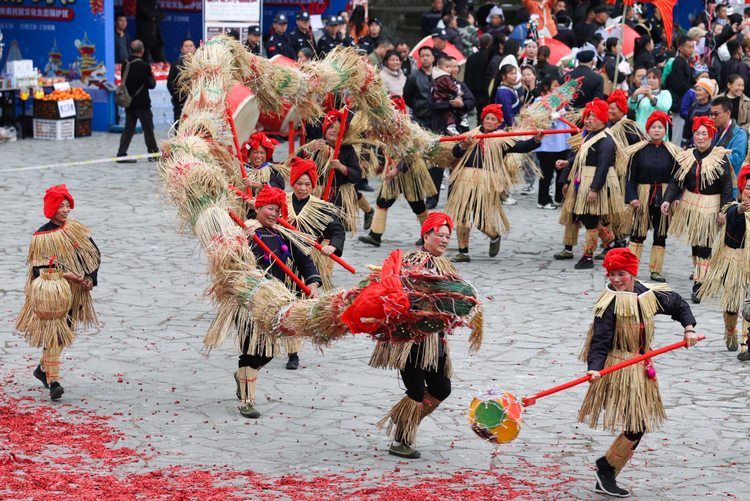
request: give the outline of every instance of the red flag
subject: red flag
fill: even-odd
[[[673,9],[677,1],[678,0],[639,0],[639,3],[650,3],[660,10],[666,34],[666,43],[668,47],[670,47],[673,34]],[[634,5],[635,0],[623,0],[626,5],[630,6]],[[617,0],[607,0],[607,3],[614,5]]]

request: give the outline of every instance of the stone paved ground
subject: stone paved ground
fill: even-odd
[[[321,354],[308,348],[301,354],[302,368],[287,372],[282,359],[273,360],[260,375],[258,389],[260,420],[246,420],[238,414],[232,375],[237,363],[229,348],[216,351],[207,359],[198,352],[213,311],[202,295],[205,288],[204,259],[194,238],[177,234],[173,210],[158,197],[155,166],[142,160],[136,164],[112,164],[0,173],[0,190],[6,222],[0,246],[1,360],[4,377],[14,377],[17,384],[6,388],[13,397],[31,397],[36,407],[73,405],[115,417],[114,425],[128,437],[117,444],[145,450],[156,455],[145,467],[157,469],[172,465],[249,469],[273,476],[290,473],[310,477],[332,473],[362,474],[364,480],[395,471],[405,485],[419,474],[450,475],[461,470],[508,473],[523,491],[525,481],[551,488],[548,499],[593,499],[592,463],[612,443],[613,435],[576,424],[576,412],[586,389],[582,386],[541,400],[525,413],[525,426],[516,442],[495,448],[476,438],[467,426],[465,412],[474,393],[494,385],[510,390],[519,397],[582,375],[586,367],[574,358],[591,319],[590,310],[606,279],[602,268],[576,272],[572,261],[556,262],[551,255],[559,249],[562,232],[555,212],[537,210],[535,197],[516,196],[520,204],[506,208],[513,227],[496,258],[487,257],[488,239],[472,232],[472,263],[459,266],[460,273],[480,287],[486,303],[485,343],[479,356],[468,357],[465,331],[453,337],[455,376],[452,396],[420,427],[419,444],[423,459],[406,463],[387,455],[388,439],[374,425],[403,393],[396,373],[366,367],[373,343],[364,338],[349,338]],[[721,314],[701,305],[695,307],[699,331],[709,338],[690,351],[680,350],[659,358],[656,365],[669,418],[663,431],[647,435],[620,479],[642,499],[684,499],[690,497],[733,497],[749,499],[750,445],[748,438],[750,369],[723,347]],[[44,223],[41,198],[47,186],[65,182],[78,202],[72,216],[90,226],[103,254],[100,283],[94,294],[101,326],[80,336],[76,344],[64,353],[61,374],[66,393],[61,402],[52,404],[31,374],[40,354],[13,332],[13,323],[23,301],[24,263],[31,232]],[[1,169],[114,155],[119,136],[96,134],[92,138],[60,143],[26,141],[3,146]],[[405,248],[419,235],[416,219],[402,201],[392,208],[384,245],[377,250],[348,239],[344,258],[362,271],[367,263],[379,263],[397,246]],[[690,258],[687,246],[669,242],[665,271],[672,287],[685,296],[689,293]],[[658,320],[656,347],[681,340],[681,327],[664,318]],[[334,277],[338,285],[351,286],[359,279],[338,270]],[[146,153],[140,136],[136,136],[130,153]],[[558,489],[561,478],[573,479]]]

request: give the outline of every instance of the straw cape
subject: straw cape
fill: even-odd
[[[590,386],[579,411],[578,420],[595,428],[604,414],[602,425],[605,430],[623,432],[651,432],[659,428],[666,417],[657,380],[648,378],[643,364],[636,364],[603,376],[600,382]],[[605,288],[594,307],[593,314],[601,318],[614,300],[615,325],[612,349],[606,359],[605,368],[638,356],[642,350],[649,351],[654,331],[654,316],[661,307],[655,294],[671,292],[667,285],[643,284],[647,290],[641,294],[613,290],[609,283]],[[584,363],[587,359],[594,332],[594,322],[591,323],[580,358]],[[644,338],[639,338],[643,328]]]

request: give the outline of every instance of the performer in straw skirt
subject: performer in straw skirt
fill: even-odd
[[[578,151],[567,160],[558,160],[557,166],[564,169],[569,169],[568,184],[564,187],[565,199],[562,207],[561,224],[571,227],[571,223],[581,222],[586,230],[586,240],[584,244],[583,255],[574,269],[593,269],[593,254],[600,238],[604,247],[615,248],[614,236],[601,225],[602,218],[619,218],[626,209],[623,193],[615,166],[615,156],[616,146],[606,126],[609,116],[609,108],[606,102],[596,98],[586,105],[583,116],[586,135]]]
[[[317,290],[322,281],[312,260],[300,247],[294,244],[280,232],[273,227],[280,216],[288,219],[286,193],[280,189],[265,186],[255,198],[256,219],[246,222],[248,232],[255,233],[267,247],[296,274],[302,278],[311,291],[311,297],[317,297]],[[249,324],[241,338],[242,353],[239,358],[239,369],[235,374],[239,397],[242,404],[239,412],[246,418],[256,418],[261,415],[255,408],[256,383],[259,371],[263,367],[282,351],[289,353],[290,357],[287,367],[293,362],[293,356],[299,364],[296,354],[301,347],[301,342],[296,339],[272,340],[256,326]],[[253,240],[248,240],[260,266],[267,267],[266,273],[286,284],[289,289],[299,294],[297,287],[274,260],[269,257]]]
[[[403,159],[394,166],[386,169],[381,166],[380,173],[381,177],[377,194],[376,205],[371,228],[365,225],[365,229],[371,229],[369,235],[357,237],[359,241],[378,248],[381,243],[381,238],[385,231],[388,211],[402,194],[405,197],[410,207],[417,217],[420,227],[427,218],[428,213],[425,203],[425,198],[438,194],[425,162],[422,158]],[[406,114],[406,104],[401,96],[391,96],[391,102],[396,109]]]
[[[699,292],[699,298],[719,305],[724,313],[725,331],[725,342],[729,351],[736,351],[738,347],[738,335],[737,331],[738,313],[745,299],[748,286],[750,282],[750,258],[747,232],[750,231],[750,226],[747,222],[750,209],[750,183],[747,183],[747,178],[750,173],[750,165],[746,165],[741,168],[738,183],[741,203],[732,203],[721,210],[726,216],[726,231],[716,239],[705,280]],[[750,353],[748,353],[748,329],[750,325],[747,319],[743,319],[741,342],[741,350],[737,358],[742,361],[750,360]]]
[[[338,160],[333,158],[343,114],[337,110],[332,110],[326,116],[323,122],[322,127],[324,138],[315,140],[307,145],[304,151],[309,154],[313,154],[313,158],[318,168],[318,180],[314,195],[323,198],[329,176],[334,175],[328,201],[342,209],[343,221],[348,232],[356,232],[357,211],[359,206],[358,195],[354,185],[362,178],[362,173],[359,158],[353,146],[349,144],[340,144]]]
[[[469,262],[469,234],[472,223],[480,231],[490,238],[489,256],[494,257],[499,253],[501,234],[509,231],[510,225],[502,206],[503,199],[516,180],[505,167],[503,156],[508,153],[528,153],[539,147],[543,136],[539,134],[528,140],[520,141],[512,137],[477,139],[475,135],[497,132],[503,120],[501,105],[489,105],[484,108],[481,117],[482,125],[469,133],[465,139],[454,146],[453,156],[460,159],[450,176],[451,191],[446,204],[446,211],[455,221],[457,233],[459,253],[452,259],[456,262]]]
[[[65,393],[59,381],[59,365],[61,351],[73,343],[77,329],[98,325],[98,321],[93,305],[90,292],[97,284],[98,271],[101,261],[99,249],[91,238],[89,228],[68,216],[75,203],[65,184],[48,188],[44,197],[44,215],[50,220],[33,234],[27,259],[29,267],[25,289],[26,299],[16,323],[16,329],[23,333],[31,346],[43,348],[41,361],[32,374],[50,391],[51,400],[59,399]]]
[[[679,160],[679,168],[675,173],[666,191],[661,208],[663,214],[667,216],[671,204],[679,199],[668,232],[672,236],[692,246],[692,253],[694,265],[692,302],[700,303],[698,292],[705,278],[711,254],[711,245],[725,222],[725,215],[719,210],[733,200],[732,170],[726,149],[712,146],[711,141],[716,132],[714,122],[706,116],[693,118],[693,140],[696,147],[683,152]]]
[[[332,275],[334,263],[330,256],[334,254],[340,257],[343,251],[346,235],[346,231],[338,217],[341,212],[339,208],[310,194],[316,188],[317,176],[317,165],[312,161],[294,157],[291,161],[290,182],[294,193],[287,193],[286,200],[290,223],[300,230],[316,239],[323,247],[321,251],[312,251],[311,256],[321,278],[323,290],[333,290]]]
[[[664,283],[666,279],[661,275],[664,259],[669,217],[661,213],[662,198],[673,174],[677,169],[677,160],[684,152],[673,143],[662,141],[672,120],[663,111],[655,111],[649,118],[646,125],[651,141],[644,140],[628,148],[622,156],[630,163],[625,200],[630,206],[629,216],[632,222],[631,237],[629,247],[636,255],[640,261],[644,243],[649,230],[653,230],[653,242],[649,267],[651,280]]]
[[[650,362],[635,364],[602,376],[599,371],[623,361],[631,359],[650,350],[654,332],[654,315],[659,314],[669,315],[684,327],[684,338],[690,347],[698,341],[694,328],[696,322],[689,305],[666,285],[649,285],[636,280],[639,265],[637,257],[628,248],[617,248],[609,251],[603,264],[608,273],[609,281],[594,307],[594,320],[589,329],[585,345],[580,357],[582,361],[587,362],[590,386],[579,411],[579,422],[587,423],[594,429],[603,417],[603,429],[620,433],[604,456],[596,461],[596,493],[625,498],[630,493],[617,485],[616,478],[627,463],[644,434],[658,429],[666,417],[654,368]]]
[[[275,146],[280,143],[274,139],[268,138],[263,132],[257,132],[251,136],[249,140],[245,142],[241,151],[248,177],[244,179],[244,187],[251,188],[254,197],[266,185],[281,189],[285,189],[285,179],[289,179],[289,170],[285,166],[273,164],[273,155]]]
[[[398,369],[406,390],[406,394],[379,423],[380,428],[388,422],[388,434],[394,433],[394,440],[389,449],[390,454],[411,459],[419,458],[421,454],[415,449],[417,429],[422,420],[431,413],[450,395],[452,371],[448,338],[445,332],[437,332],[421,343],[408,342],[404,343],[379,342],[372,355],[369,365],[377,368]],[[411,267],[431,274],[444,275],[455,275],[456,271],[448,259],[442,256],[448,247],[453,226],[451,218],[445,214],[437,212],[431,212],[422,227],[421,233],[424,241],[424,248],[404,253],[403,260],[404,266]]]

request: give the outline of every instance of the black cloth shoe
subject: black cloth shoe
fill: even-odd
[[[63,387],[57,381],[53,381],[49,386],[50,392],[50,396],[51,400],[59,400],[64,393]]]
[[[358,237],[358,241],[363,242],[363,243],[377,247],[380,247],[381,243],[379,239],[373,237],[372,231],[369,235],[365,236],[360,236]]]
[[[740,361],[750,361],[750,351],[742,351],[737,355],[737,359]]]
[[[291,353],[293,354],[289,354],[289,357],[286,365],[286,369],[292,370],[296,370],[298,368],[299,364],[299,358],[297,353]]]
[[[574,265],[574,269],[581,270],[586,269],[590,269],[594,268],[594,265],[592,257],[584,255],[583,255],[576,265]]]
[[[693,303],[700,304],[701,300],[698,295],[701,285],[699,282],[694,282],[694,284],[692,290],[691,299]]]
[[[49,388],[46,377],[46,373],[42,370],[41,365],[38,365],[36,369],[33,371],[33,375],[39,380],[41,381],[45,388]]]
[[[362,178],[355,186],[356,190],[362,192],[373,192],[376,190],[370,186],[368,181],[367,178]]]
[[[496,240],[497,241],[490,241],[489,250],[489,257],[494,257],[499,253],[501,242],[501,238],[499,235]]]
[[[369,213],[365,213],[364,216],[364,229],[366,230],[370,230],[372,223],[374,215],[374,209],[371,209]]]
[[[595,474],[597,481],[597,487],[596,492],[612,497],[624,498],[630,496],[630,492],[618,486],[615,479],[615,470],[608,462],[605,457],[597,459],[596,463],[597,469]]]

